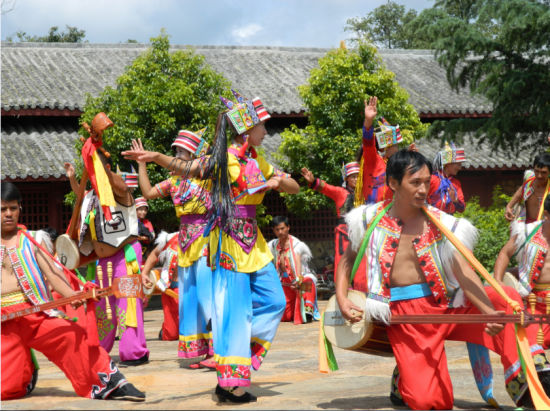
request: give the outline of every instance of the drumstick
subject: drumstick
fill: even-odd
[[[113,270],[111,261],[107,261],[107,277],[108,287],[111,287],[112,281]],[[112,311],[108,297],[106,297],[106,311],[107,317],[110,321],[112,318]]]

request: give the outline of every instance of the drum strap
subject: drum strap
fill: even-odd
[[[367,245],[374,229],[382,218],[393,204],[393,200],[383,209],[377,214],[371,223],[368,227],[358,252],[351,272],[350,279],[350,284],[352,284],[356,273],[361,262],[364,256]]]

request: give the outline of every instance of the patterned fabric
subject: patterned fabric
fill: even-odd
[[[246,99],[233,89],[232,92],[236,99],[236,102],[231,101],[221,96],[220,98],[224,105],[229,109],[226,114],[231,123],[234,127],[238,135],[242,134],[249,130],[262,121],[266,121],[271,118],[260,99],[257,97],[252,100]]]
[[[195,156],[199,154],[203,149],[206,143],[202,136],[207,128],[203,128],[195,133],[187,130],[180,130],[177,137],[171,147],[180,147],[188,151]]]
[[[418,260],[419,266],[422,271],[431,290],[437,304],[448,306],[457,306],[463,303],[463,294],[451,268],[454,247],[441,233],[432,222],[427,220],[427,229],[418,237],[413,240],[413,244]],[[399,243],[403,223],[399,220],[386,213],[381,219],[372,233],[366,252],[368,271],[367,276],[369,290],[367,304],[373,303],[373,310],[376,306],[382,311],[380,320],[386,320],[389,313],[387,305],[391,296],[389,279],[395,256]],[[346,218],[351,243],[354,250],[358,250],[361,243],[368,224],[389,202],[388,201],[369,206],[363,206],[356,208],[349,213]],[[430,211],[462,241],[471,250],[477,231],[467,220],[455,218],[428,205]],[[383,303],[385,307],[378,305]]]
[[[449,214],[453,214],[456,212],[463,212],[465,208],[465,204],[463,192],[459,180],[452,176],[447,177],[443,172],[438,171],[431,176],[430,185],[427,202],[431,205]],[[456,201],[453,201],[449,193],[454,192],[456,197]]]
[[[517,252],[519,250],[518,257],[518,270],[519,282],[522,288],[518,291],[522,297],[526,297],[536,285],[540,276],[548,250],[548,245],[542,233],[542,226],[540,221],[527,224],[521,221],[515,220],[511,226],[512,236],[517,236],[514,244]],[[535,233],[529,240],[527,244],[524,244],[528,236],[534,229],[538,229]]]
[[[375,140],[373,136],[373,127],[368,130],[363,127],[363,151],[362,164],[363,168],[362,173],[363,179],[362,184],[364,204],[373,204],[393,197],[391,190],[387,187],[385,182],[386,164],[385,160],[381,157],[376,148]]]

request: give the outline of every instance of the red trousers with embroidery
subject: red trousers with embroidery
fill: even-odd
[[[99,374],[104,374],[108,377],[116,371],[111,369],[111,359],[107,352],[100,346],[92,346],[88,344],[86,332],[82,327],[73,322],[58,318],[49,317],[43,313],[36,313],[4,322],[1,328],[1,336],[2,400],[5,394],[11,396],[5,398],[16,398],[11,388],[18,383],[3,385],[14,376],[19,380],[21,375],[20,370],[16,368],[21,363],[13,358],[24,351],[28,353],[30,348],[42,352],[48,359],[59,367],[70,381],[77,395],[89,398],[93,398],[93,390],[100,392],[105,386]],[[31,306],[29,302],[2,308],[2,314],[16,311]],[[10,385],[9,392],[4,392]]]
[[[161,301],[163,309],[164,319],[162,326],[162,340],[167,341],[172,341],[179,340],[179,307],[178,300],[164,293],[161,296]],[[178,288],[170,289],[179,295]]]
[[[388,326],[388,336],[393,349],[400,374],[398,388],[406,404],[413,409],[453,409],[453,389],[448,370],[444,344],[445,340],[465,341],[482,345],[500,355],[505,374],[519,361],[516,345],[514,324],[508,323],[500,333],[493,337],[484,332],[485,324],[401,324]],[[422,298],[394,302],[390,304],[392,315],[407,314],[479,314],[479,310],[473,306],[456,308],[446,308],[436,304],[432,295]],[[491,287],[484,287],[495,309],[511,314],[512,310],[505,302]],[[508,295],[515,300],[521,302],[519,294],[510,287],[504,287]],[[507,383],[519,373],[519,368],[507,376]]]
[[[296,324],[301,324],[306,322],[306,318],[302,318],[301,307],[301,303],[302,299],[309,302],[307,304],[311,305],[311,310],[313,313],[313,305],[315,301],[316,291],[315,284],[311,278],[305,277],[302,283],[310,283],[311,287],[310,291],[304,291],[301,293],[289,286],[283,286],[283,290],[286,298],[286,305],[281,321],[286,322],[292,321]]]

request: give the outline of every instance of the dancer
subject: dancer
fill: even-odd
[[[212,207],[208,187],[208,181],[180,176],[173,176],[157,184],[153,187],[148,178],[145,161],[138,161],[138,169],[140,188],[145,198],[150,199],[171,196],[177,216],[180,218],[178,262],[178,287],[180,291],[179,306],[179,334],[178,357],[186,359],[195,360],[203,367],[214,368],[212,338],[209,328],[212,300],[212,274],[207,262],[206,245],[209,239],[203,235],[207,220],[207,211]],[[180,130],[172,146],[176,152],[176,159],[191,161],[205,149],[206,142],[202,138],[205,128],[197,132]],[[134,143],[135,150],[144,151],[141,141]],[[207,356],[200,362],[202,356]],[[191,368],[198,368],[192,364]]]

